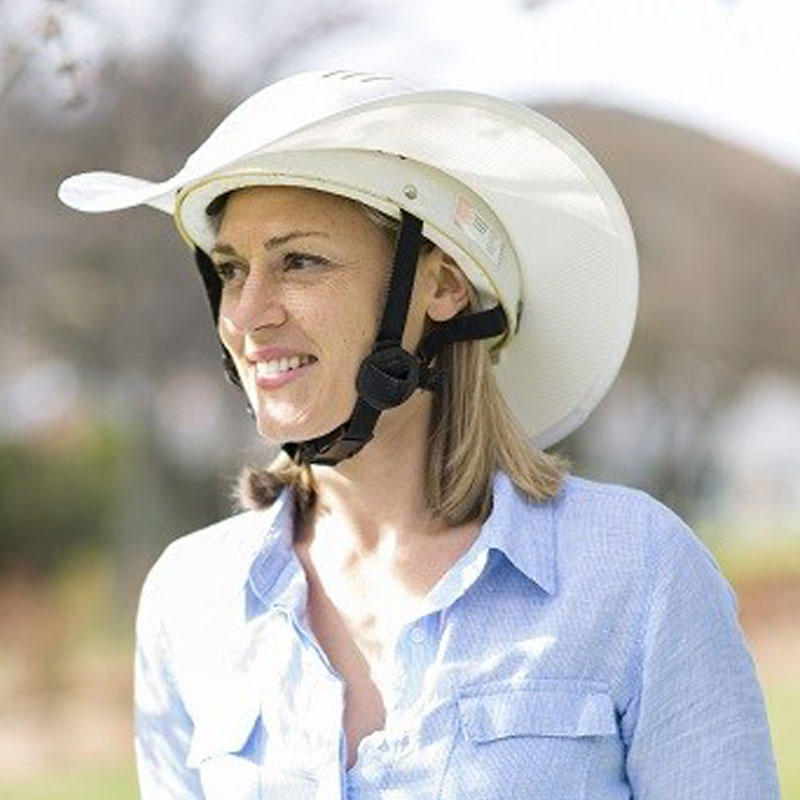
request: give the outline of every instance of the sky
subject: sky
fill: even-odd
[[[378,0],[295,0],[291,3],[245,0],[225,5],[197,0],[181,7],[193,9],[191,17],[181,16],[181,43],[202,66],[215,65],[209,79],[230,95],[232,104],[260,85],[259,69],[267,65],[263,54],[290,35],[293,45],[277,66],[281,75],[309,68],[344,68],[395,73],[431,86],[485,91],[525,102],[577,100],[626,108],[696,127],[759,151],[800,171],[800,2],[796,0],[556,0],[540,5],[534,0],[406,0],[401,4]],[[143,52],[175,34],[177,0],[81,0],[89,14],[64,20],[69,46],[91,63],[118,49]],[[362,18],[321,37],[305,35],[311,18],[331,8],[340,13],[356,12]],[[48,0],[26,0],[28,9],[48,7]]]
[[[393,4],[391,13],[379,0],[369,2],[372,7],[382,6],[380,34],[358,38],[359,30],[346,31],[298,55],[286,69],[344,63],[351,52],[365,68],[396,71],[449,86],[497,93],[517,100],[578,99],[630,108],[698,127],[765,152],[800,169],[800,4],[795,0],[562,0],[522,13],[520,0],[434,0]]]

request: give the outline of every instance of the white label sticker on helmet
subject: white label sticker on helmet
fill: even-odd
[[[454,218],[456,225],[468,235],[497,266],[501,262],[503,250],[503,241],[481,214],[462,197],[458,197]]]

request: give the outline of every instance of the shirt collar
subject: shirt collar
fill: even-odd
[[[498,472],[493,476],[492,493],[492,509],[466,559],[470,561],[480,553],[490,549],[500,551],[516,568],[548,594],[555,593],[557,577],[555,550],[555,526],[553,501],[541,503],[530,502],[503,472]],[[294,607],[300,598],[294,597],[299,565],[293,549],[294,517],[293,493],[287,489],[282,492],[273,505],[273,516],[261,548],[250,569],[249,582],[253,591],[266,607],[287,604]]]
[[[554,594],[557,586],[557,571],[555,545],[555,528],[554,505],[558,499],[538,503],[527,499],[503,472],[496,472],[493,479],[493,509],[484,524],[474,547],[480,550],[493,549],[501,552],[516,568],[548,594]]]
[[[299,567],[293,548],[294,530],[294,504],[293,493],[288,489],[284,489],[272,505],[273,515],[260,549],[250,567],[248,581],[252,590],[265,607],[274,606],[290,584],[296,571],[292,566]]]

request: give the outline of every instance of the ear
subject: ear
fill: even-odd
[[[460,268],[454,260],[438,247],[434,247],[425,257],[426,263],[426,270],[430,278],[430,291],[428,295],[426,312],[429,318],[434,321],[444,321],[452,318],[470,302],[471,286]]]

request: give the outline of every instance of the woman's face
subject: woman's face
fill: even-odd
[[[260,435],[277,442],[306,440],[327,433],[350,417],[356,398],[355,381],[359,364],[371,349],[380,317],[393,252],[386,236],[364,213],[358,205],[343,198],[311,190],[288,187],[253,187],[234,192],[227,202],[212,257],[223,283],[219,322],[220,337],[231,354],[256,417]]]

